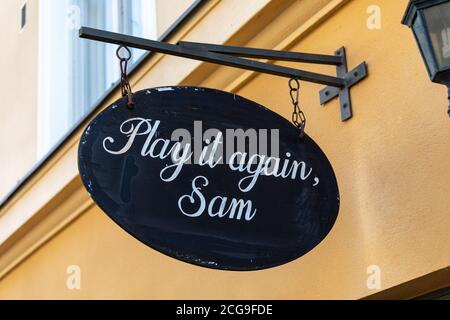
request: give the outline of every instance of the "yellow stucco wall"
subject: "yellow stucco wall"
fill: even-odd
[[[84,191],[61,189],[57,206],[38,208],[55,214],[68,211],[64,198],[86,205],[80,214],[0,279],[0,298],[238,298],[283,298],[287,299],[316,298],[362,298],[375,292],[366,287],[368,265],[378,265],[381,269],[382,289],[386,289],[450,265],[450,243],[448,234],[450,223],[449,163],[450,155],[450,123],[446,113],[446,88],[430,83],[411,31],[400,24],[407,0],[363,0],[343,1],[303,1],[258,2],[263,11],[247,20],[245,31],[234,32],[225,40],[234,44],[330,54],[343,45],[347,48],[350,69],[366,59],[369,65],[369,77],[352,89],[354,119],[341,123],[337,100],[323,107],[318,104],[318,92],[321,86],[303,83],[301,96],[308,123],[307,131],[326,153],[336,172],[341,194],[340,214],[333,230],[321,244],[302,258],[277,268],[254,272],[226,272],[205,269],[174,260],[146,247],[123,231],[86,198]],[[135,88],[169,84],[173,81],[230,90],[264,105],[290,119],[291,108],[286,79],[212,66],[170,57],[157,56],[133,78]],[[240,15],[229,9],[235,5],[231,0],[210,10],[211,18],[196,23],[196,32],[186,33],[185,39],[209,42],[210,32],[202,39],[202,30],[208,30],[219,17],[224,21],[238,19]],[[382,30],[369,30],[366,26],[367,8],[374,4],[380,6],[382,14]],[[81,290],[68,290],[66,286],[66,267],[77,264],[81,269]],[[73,139],[61,155],[66,171],[75,170],[77,140]],[[334,74],[333,67],[311,67],[306,69]],[[72,183],[75,190],[83,190],[77,177]],[[277,15],[269,24],[264,19],[273,12]],[[310,19],[313,12],[313,19],[324,20],[319,25]],[[185,72],[189,66],[195,66],[195,72]],[[19,202],[3,210],[15,210]],[[51,171],[40,178],[51,178]],[[307,32],[308,24],[315,25]],[[56,159],[52,166],[58,166]]]
[[[182,15],[184,11],[188,9],[191,4],[195,1],[191,0],[178,0],[174,1],[160,0],[155,1],[157,24],[157,37],[161,36],[174,22],[178,17]]]

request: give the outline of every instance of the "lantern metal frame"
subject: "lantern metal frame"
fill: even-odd
[[[429,77],[432,82],[446,85],[448,89],[448,98],[450,104],[450,65],[445,67],[441,67],[437,64],[438,59],[433,47],[429,28],[423,11],[429,8],[450,2],[450,0],[410,0],[401,23],[412,29],[414,36],[419,48],[422,58],[426,66]],[[450,105],[449,103],[448,114],[450,117]]]

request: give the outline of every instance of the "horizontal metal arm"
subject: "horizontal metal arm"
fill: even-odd
[[[237,57],[230,55],[203,50],[197,47],[195,49],[190,46],[177,45],[116,33],[85,27],[79,29],[79,36],[82,38],[120,45],[182,57],[233,67],[264,73],[290,78],[295,78],[301,80],[340,88],[344,88],[346,85],[345,79],[341,78],[285,67]],[[266,57],[271,54],[266,52]],[[263,57],[256,52],[259,57]]]
[[[208,51],[225,54],[233,55],[241,57],[265,59],[270,59],[282,61],[289,61],[306,63],[338,66],[344,64],[343,57],[334,55],[328,55],[293,52],[272,50],[253,48],[221,45],[179,41],[178,45],[188,48]]]

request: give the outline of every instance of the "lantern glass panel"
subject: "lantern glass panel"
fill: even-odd
[[[450,2],[449,2],[427,8],[423,12],[433,50],[437,64],[438,69],[441,70],[450,67]]]

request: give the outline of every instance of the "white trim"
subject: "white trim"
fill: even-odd
[[[39,159],[46,154],[53,144],[66,132],[69,125],[69,108],[61,104],[56,104],[55,101],[65,101],[66,97],[70,97],[69,78],[64,81],[55,81],[55,74],[68,74],[68,69],[70,66],[65,59],[69,52],[70,46],[64,34],[70,32],[65,28],[55,28],[54,23],[66,25],[65,16],[58,15],[59,12],[64,12],[69,0],[59,0],[55,2],[47,0],[43,0],[39,2],[39,15],[38,72],[39,78],[38,82],[37,129],[37,158]]]

